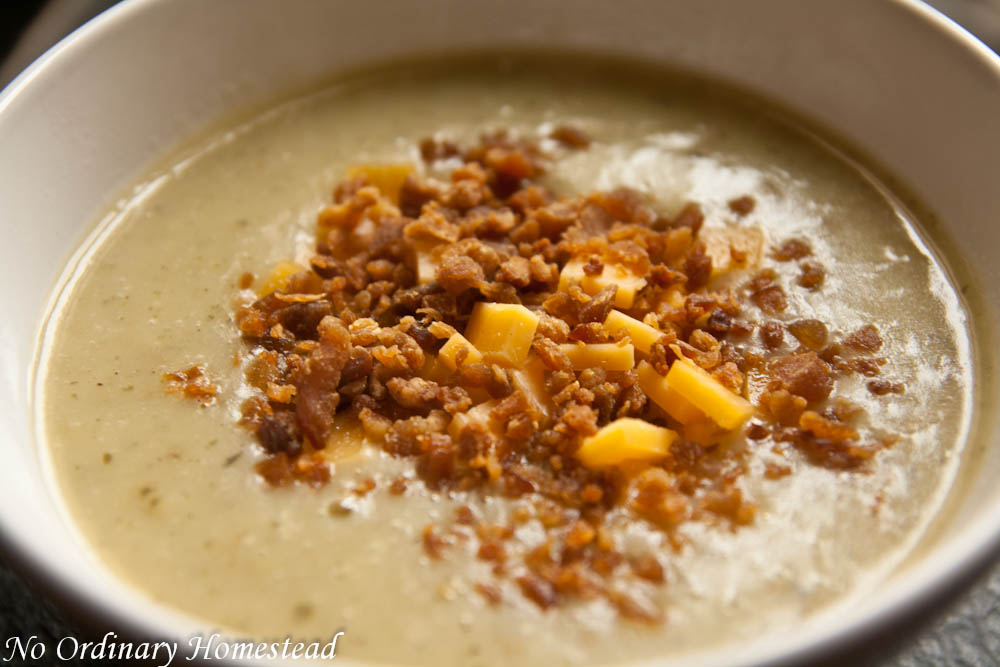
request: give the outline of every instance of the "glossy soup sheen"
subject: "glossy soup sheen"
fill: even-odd
[[[343,629],[337,657],[379,662],[480,665],[610,662],[681,654],[786,629],[809,614],[849,600],[905,556],[934,514],[953,479],[967,422],[971,376],[965,317],[952,286],[925,247],[906,212],[844,159],[756,105],[722,89],[657,73],[629,75],[556,63],[508,64],[496,67],[431,66],[367,73],[289,102],[174,153],[102,222],[52,322],[43,363],[42,425],[62,495],[86,542],[111,569],[151,598],[201,619],[207,632],[220,627],[232,636],[326,638]],[[761,463],[752,461],[743,489],[758,507],[755,524],[732,531],[725,523],[684,525],[688,546],[675,553],[659,533],[637,524],[620,527],[628,543],[651,546],[661,554],[669,583],[655,592],[666,609],[667,623],[652,628],[619,619],[602,601],[543,612],[517,594],[493,608],[472,590],[489,567],[458,548],[442,561],[429,561],[419,543],[426,522],[451,516],[456,506],[470,503],[488,517],[503,517],[512,509],[509,500],[433,495],[414,482],[404,497],[392,496],[384,483],[345,512],[330,511],[360,479],[392,480],[410,465],[365,445],[357,457],[336,463],[332,482],[324,488],[269,489],[251,471],[260,455],[249,432],[235,425],[244,393],[234,356],[246,351],[231,320],[241,273],[263,274],[281,258],[309,258],[316,213],[349,166],[360,162],[419,161],[416,143],[434,133],[469,142],[486,128],[507,127],[530,133],[557,122],[572,122],[593,137],[593,146],[556,164],[546,179],[553,191],[564,193],[629,185],[652,194],[660,211],[673,213],[688,199],[702,203],[709,226],[732,218],[725,202],[748,193],[758,202],[750,217],[771,239],[807,238],[829,273],[821,291],[791,290],[788,318],[816,316],[845,333],[872,321],[881,330],[892,375],[906,383],[906,393],[889,401],[866,392],[863,377],[845,381],[841,393],[864,406],[872,422],[903,436],[897,445],[880,453],[868,473],[840,473],[797,462],[793,475],[768,481]],[[219,403],[208,408],[165,393],[161,374],[202,362],[221,387]],[[360,439],[356,429],[343,425],[344,439]]]

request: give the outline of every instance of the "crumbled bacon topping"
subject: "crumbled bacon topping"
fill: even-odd
[[[204,365],[195,365],[185,370],[163,374],[162,378],[167,384],[165,390],[169,393],[178,393],[188,398],[196,399],[204,405],[210,405],[215,402],[219,387],[206,376]]]
[[[322,451],[339,446],[331,427],[336,413],[353,415],[369,439],[394,456],[413,458],[415,473],[430,490],[505,496],[518,505],[506,525],[489,525],[464,505],[452,520],[425,526],[421,539],[426,554],[435,560],[445,558],[457,543],[477,539],[476,558],[491,564],[497,581],[474,584],[488,604],[500,604],[515,590],[544,610],[574,600],[604,599],[623,616],[652,624],[661,621],[664,613],[632,584],[661,585],[669,578],[661,561],[670,554],[625,554],[607,519],[614,509],[663,531],[677,549],[683,542],[676,529],[691,520],[723,521],[734,527],[752,522],[757,509],[739,486],[752,449],[790,446],[802,453],[801,460],[839,470],[858,469],[893,440],[854,425],[858,410],[833,401],[837,378],[848,374],[879,375],[881,363],[868,356],[883,345],[877,329],[870,324],[833,343],[827,322],[790,318],[787,275],[759,266],[738,288],[713,292],[713,260],[699,237],[705,214],[692,202],[671,218],[657,214],[648,196],[628,188],[563,198],[545,188],[542,177],[550,160],[536,142],[498,131],[467,150],[439,138],[420,142],[425,163],[455,163],[448,182],[410,174],[393,197],[363,174],[340,184],[318,217],[315,253],[306,269],[285,276],[280,288],[239,309],[234,320],[250,352],[244,379],[256,392],[244,405],[242,422],[254,431],[265,456],[256,470],[269,484],[324,484],[330,476]],[[652,402],[640,386],[636,369],[575,368],[563,345],[627,342],[628,332],[607,330],[602,324],[618,301],[620,284],[585,291],[578,282],[560,286],[560,274],[572,258],[580,261],[582,277],[598,281],[610,265],[645,279],[624,313],[663,332],[643,357],[662,375],[683,355],[735,394],[743,394],[750,375],[762,381],[756,418],[745,427],[747,447],[722,446],[719,429],[682,425]],[[539,320],[530,351],[540,364],[535,390],[522,369],[456,352],[451,369],[437,356],[446,342],[467,328],[474,305],[482,301],[525,305]],[[634,417],[678,431],[667,456],[638,470],[585,467],[574,455],[584,439],[620,417]],[[800,261],[800,287],[820,290],[825,273],[805,239],[789,239],[769,251],[778,262]],[[174,389],[198,397],[214,397],[215,389],[197,368],[169,376]],[[591,139],[576,127],[558,126],[549,134],[561,151],[585,150]],[[530,548],[517,542],[515,528],[530,520],[544,529],[545,541]],[[755,210],[755,199],[745,196],[729,201],[731,211],[742,218]],[[900,384],[874,379],[867,388],[879,397],[903,390]],[[792,474],[797,463],[790,457],[787,464],[768,463],[768,479]],[[398,477],[386,491],[402,498],[412,480]],[[356,493],[373,491],[373,480]]]

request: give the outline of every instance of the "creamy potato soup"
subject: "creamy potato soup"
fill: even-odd
[[[40,369],[39,427],[72,520],[103,563],[146,596],[237,638],[329,638],[342,629],[337,658],[373,662],[479,665],[628,662],[747,642],[850,600],[904,559],[932,520],[953,480],[968,424],[971,377],[966,317],[953,287],[901,204],[858,166],[754,101],[715,86],[655,72],[527,59],[427,65],[365,73],[287,102],[179,150],[148,175],[95,229],[73,267],[45,332]]]

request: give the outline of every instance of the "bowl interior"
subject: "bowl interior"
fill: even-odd
[[[431,4],[389,0],[378,3],[285,1],[279,12],[271,0],[244,0],[236,13],[229,4],[186,0],[135,0],[117,6],[59,44],[0,95],[0,206],[6,238],[0,263],[0,280],[9,285],[2,321],[0,484],[8,492],[0,510],[0,529],[7,545],[57,590],[124,629],[181,637],[200,628],[193,621],[157,607],[113,579],[81,543],[54,490],[32,427],[32,379],[38,336],[58,276],[96,218],[155,157],[233,109],[247,109],[359,65],[420,54],[477,49],[573,49],[638,58],[704,74],[748,88],[825,127],[865,153],[932,209],[925,224],[969,302],[977,367],[977,425],[946,511],[904,566],[846,614],[823,619],[734,653],[718,652],[698,663],[752,664],[809,654],[866,627],[870,633],[898,612],[941,591],[992,553],[1000,535],[1000,448],[991,426],[996,388],[992,337],[999,309],[996,212],[1000,209],[1000,122],[1000,61],[985,47],[924,5],[901,0],[879,3],[857,0],[817,3],[776,0],[710,3],[579,0],[571,10],[560,0],[513,0],[503,3],[444,0]]]

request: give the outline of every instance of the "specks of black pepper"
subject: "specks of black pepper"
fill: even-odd
[[[229,467],[238,460],[241,456],[243,452],[238,452],[230,456],[225,459],[223,465],[225,467]]]
[[[77,393],[75,392],[74,392],[70,395],[72,399],[77,399],[79,398]]]
[[[250,222],[246,219],[242,218],[235,221],[235,225],[240,228],[244,228],[248,226]]]
[[[113,458],[111,453],[105,452],[102,456],[102,462],[105,464],[109,464],[111,463]]]
[[[211,448],[218,444],[218,438],[214,438],[207,442],[207,447]]]
[[[152,487],[148,486],[144,486],[139,489],[139,495],[142,497],[146,497],[150,495],[153,491]]]
[[[97,382],[96,385],[98,387],[102,387],[105,385],[101,382]]]
[[[134,390],[134,385],[130,384],[123,386],[122,392],[129,392]]]
[[[301,602],[292,607],[292,618],[299,621],[308,619],[314,615],[314,608],[309,602]]]
[[[970,288],[972,286],[968,283],[964,284],[960,287],[960,293],[964,295],[965,295]]]

